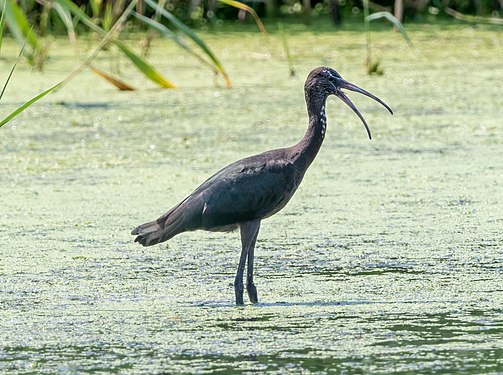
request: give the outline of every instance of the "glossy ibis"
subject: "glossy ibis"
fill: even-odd
[[[236,304],[243,305],[243,279],[244,267],[247,260],[247,292],[251,303],[258,303],[257,292],[253,279],[254,249],[261,221],[282,209],[289,201],[300,184],[307,169],[316,156],[325,136],[326,126],[325,103],[329,95],[336,95],[353,110],[365,125],[369,138],[371,134],[366,122],[355,106],[341,89],[344,89],[360,93],[377,101],[391,113],[391,108],[374,95],[344,80],[335,70],[325,67],[320,67],[311,71],[306,80],[304,89],[309,119],[309,126],[303,138],[294,146],[269,151],[237,161],[227,166],[208,179],[185,199],[156,220],[140,225],[131,232],[138,237],[134,240],[145,246],[150,246],[170,239],[179,233],[201,229],[209,231],[229,231],[240,228],[242,249],[234,284]]]

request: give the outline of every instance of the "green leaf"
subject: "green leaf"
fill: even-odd
[[[111,29],[113,20],[112,9],[112,4],[108,1],[105,6],[105,11],[102,17],[102,23],[101,21],[104,30],[108,32]]]
[[[146,3],[155,10],[157,11],[168,20],[170,21],[173,26],[177,28],[180,32],[184,34],[195,42],[205,53],[208,57],[213,63],[215,67],[223,76],[226,82],[227,87],[230,87],[230,81],[228,76],[222,65],[217,58],[202,39],[187,26],[180,21],[168,11],[158,5],[158,4],[151,0],[145,0]]]
[[[94,18],[98,18],[99,16],[101,5],[101,0],[90,0],[89,3],[90,6],[92,11],[92,15]]]
[[[67,30],[68,35],[70,42],[74,48],[75,46],[76,48],[76,38],[73,21],[69,10],[57,2],[54,2],[53,6]]]
[[[110,40],[116,45],[145,76],[160,86],[166,88],[175,88],[176,86],[168,80],[149,63],[147,61],[136,54],[124,44],[118,40],[114,39]],[[111,35],[94,23],[90,17],[71,1],[67,0],[54,0],[55,2],[60,4],[74,14],[79,17],[84,24],[94,31],[105,37]],[[137,1],[133,1],[124,12],[125,16],[130,11]]]
[[[25,40],[21,48],[17,57],[16,61],[11,69],[9,74],[4,85],[0,94],[0,99],[2,98],[15,69],[24,50],[26,45],[26,40]],[[30,31],[31,33],[31,28]]]
[[[115,43],[124,53],[139,70],[148,78],[162,87],[167,88],[174,88],[176,87],[173,83],[166,79],[151,65],[145,60],[136,54],[122,43],[119,41],[115,41]]]
[[[172,40],[185,50],[190,51],[190,48],[180,37],[165,26],[158,22],[152,19],[140,14],[136,12],[131,13],[138,19],[154,29],[167,38]]]
[[[102,35],[106,35],[106,32],[94,23],[90,17],[84,12],[74,3],[68,0],[54,0],[55,3],[59,4],[65,8],[75,15],[78,16],[81,21],[92,30]]]
[[[19,40],[21,44],[25,43],[25,39],[29,45],[34,49],[40,49],[40,44],[35,34],[31,32],[31,27],[22,9],[12,0],[5,0],[5,7],[4,11],[9,28],[15,37],[15,38]]]
[[[59,81],[59,83],[46,90],[33,98],[18,108],[10,114],[7,117],[0,121],[0,127],[1,127],[25,110],[27,108],[57,88],[63,83]]]
[[[216,73],[219,73],[216,69],[211,63],[206,60],[187,45],[183,39],[162,24],[150,18],[144,16],[135,12],[131,13],[138,19],[153,28],[163,36],[173,41],[177,44],[183,49],[187,52],[191,54],[204,64],[208,66]]]
[[[16,62],[11,69],[9,74],[3,87],[1,92],[0,93],[0,100],[1,100],[7,87],[9,82],[16,67],[17,63],[18,62]]]
[[[41,93],[30,100],[18,108],[2,120],[0,122],[0,128],[27,108],[60,86],[63,82],[59,82],[59,83]],[[0,94],[0,100],[3,95],[21,55],[23,52],[30,35],[32,35],[30,27],[25,38],[21,49],[18,55],[16,62],[13,66],[5,83]],[[1,46],[2,35],[4,23],[4,17],[6,6],[6,2],[4,2],[4,7],[2,13],[0,17],[0,44]]]
[[[31,27],[22,9],[12,0],[4,0],[4,9],[5,19],[12,34],[17,41],[21,45],[28,43],[33,51],[41,50],[41,46],[35,34],[31,32]],[[26,51],[25,52],[31,64],[34,60],[34,54]]]
[[[407,42],[410,47],[413,47],[413,44],[401,22],[389,12],[378,12],[370,15],[366,17],[366,20],[370,22],[370,21],[382,18],[385,18],[390,22],[399,30],[403,37]]]
[[[149,5],[160,13],[165,17],[180,31],[191,38],[206,53],[213,63],[216,68],[224,77],[229,87],[230,83],[227,74],[218,60],[213,54],[202,40],[189,28],[170,13],[160,7],[154,2],[150,0],[145,0]],[[162,87],[171,88],[176,86],[165,78],[157,71],[145,60],[140,57],[118,40],[113,41],[140,71],[148,78]],[[107,34],[104,30],[95,24],[92,19],[70,0],[53,0],[69,9],[75,15],[79,17],[84,24],[94,31],[102,35]]]
[[[2,10],[2,12],[0,16],[0,52],[1,50],[3,35],[4,22],[5,8],[6,4],[5,1]]]

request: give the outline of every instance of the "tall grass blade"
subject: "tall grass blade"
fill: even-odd
[[[152,41],[155,37],[156,33],[150,27],[149,29],[146,36],[145,37],[144,47],[143,48],[142,55],[146,57],[148,55],[151,45]],[[157,9],[155,13],[152,18],[154,21],[159,22],[162,17],[162,16]],[[167,0],[158,0],[158,4],[160,8],[164,8]]]
[[[15,63],[11,69],[4,85],[0,94],[0,101],[3,96],[6,89],[14,71],[16,67],[17,63]]]
[[[370,22],[370,21],[382,18],[386,19],[396,27],[400,32],[403,37],[407,42],[410,47],[413,47],[413,44],[406,31],[401,22],[389,12],[376,12],[366,17],[366,21]]]
[[[4,85],[0,94],[0,99],[2,98],[10,80],[20,58],[26,46],[26,40],[25,40],[18,54],[16,61],[11,69],[6,81]],[[30,32],[31,34],[31,30],[30,28]]]
[[[0,16],[0,51],[1,53],[2,41],[3,37],[4,21],[5,9],[6,3],[5,1],[2,8],[2,12]]]
[[[85,68],[89,66],[99,53],[104,47],[106,45],[111,42],[114,37],[114,33],[118,30],[127,17],[127,16],[134,6],[135,2],[134,0],[118,19],[114,25],[108,33],[106,33],[100,42],[84,61],[84,62],[70,73],[63,81],[64,85],[65,84],[72,80],[76,76],[82,72]]]
[[[290,76],[293,77],[295,76],[295,69],[293,65],[293,62],[288,44],[284,31],[282,23],[277,24],[280,35],[282,42],[283,48],[285,52],[289,68]]]
[[[206,60],[187,45],[183,39],[173,32],[168,28],[162,24],[152,19],[135,12],[131,13],[141,21],[153,28],[163,36],[173,41],[177,44],[188,53],[192,55],[196,58],[202,63],[206,65],[216,73],[218,73],[215,67],[211,63]]]
[[[118,88],[119,90],[124,91],[133,91],[136,89],[135,88],[120,80],[114,77],[113,77],[107,73],[102,71],[101,70],[90,65],[89,67],[94,73],[103,78],[110,83]]]
[[[112,4],[109,2],[107,2],[105,7],[105,11],[102,18],[102,25],[103,29],[107,32],[111,29],[113,21],[112,8]]]
[[[65,84],[72,80],[73,78],[82,72],[85,68],[89,66],[99,53],[104,47],[106,45],[111,42],[114,37],[114,33],[116,32],[126,19],[128,15],[132,10],[137,0],[133,0],[128,7],[122,14],[108,33],[106,33],[100,42],[92,52],[88,56],[82,64],[75,69],[63,80],[63,84]],[[80,17],[77,13],[76,18]]]
[[[447,14],[459,20],[476,23],[490,24],[503,25],[503,20],[502,18],[490,17],[486,17],[474,16],[466,15],[448,7],[447,6],[444,10]]]
[[[78,17],[81,22],[83,23],[93,31],[104,36],[106,32],[93,22],[91,18],[76,5],[76,4],[69,0],[54,0],[54,3],[56,3],[67,9],[73,14]],[[132,1],[135,3],[137,1]]]
[[[369,21],[368,19],[369,15],[369,4],[368,0],[363,0],[364,20],[364,25],[366,40],[366,60],[367,74],[371,74],[370,66],[372,65],[371,58],[371,39]]]
[[[97,18],[99,17],[102,0],[91,0],[88,2],[92,12],[92,17]]]
[[[103,36],[115,44],[146,77],[160,86],[164,88],[175,88],[176,86],[155,69],[152,65],[132,51],[126,45],[112,37],[114,31],[118,30],[119,26],[125,21],[125,19],[132,11],[137,2],[136,0],[132,1],[112,28],[108,34],[100,27],[95,24],[92,19],[70,0],[53,0],[56,2],[67,8],[70,12],[79,17],[82,22],[92,30]]]
[[[150,64],[119,41],[114,41],[117,46],[144,75],[152,81],[156,83],[160,86],[166,88],[177,88],[174,84],[165,78]]]
[[[0,128],[27,108],[60,86],[63,83],[61,82],[46,90],[40,94],[36,96],[18,108],[6,117],[0,121]],[[20,58],[25,48],[28,38],[31,33],[31,28],[29,29],[27,37],[24,41],[21,49],[17,57],[16,62],[12,68],[0,94],[0,100],[3,96],[9,82]],[[4,16],[5,12],[3,11],[0,17],[0,44],[3,37]],[[3,10],[5,10],[5,2]]]
[[[22,9],[12,0],[4,0],[4,11],[8,26],[13,35],[20,45],[24,44],[26,41],[34,51],[39,50],[40,48],[40,43],[38,39],[34,33],[31,33],[31,27]]]
[[[18,108],[10,114],[7,117],[0,121],[0,127],[1,127],[25,110],[27,108],[57,88],[63,83],[61,82],[60,82],[36,96]]]
[[[225,4],[245,11],[249,13],[254,19],[259,29],[263,34],[267,34],[267,32],[261,20],[253,8],[239,1],[233,0],[219,0],[220,2]]]
[[[54,1],[53,6],[65,26],[67,30],[69,40],[73,47],[76,48],[77,44],[76,36],[73,22],[71,14],[69,10],[60,4]]]
[[[131,13],[138,19],[154,29],[164,36],[172,40],[185,50],[190,50],[190,47],[177,35],[172,31],[158,21],[154,20],[134,11]]]
[[[226,86],[230,88],[230,80],[227,74],[219,60],[217,58],[202,39],[200,39],[198,35],[187,26],[165,9],[159,6],[158,4],[151,0],[143,0],[151,7],[157,11],[171,23],[177,29],[195,42],[204,52],[212,62],[217,70],[217,71],[221,73],[224,78],[226,82]]]

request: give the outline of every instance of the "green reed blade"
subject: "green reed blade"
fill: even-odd
[[[146,77],[163,88],[172,88],[176,87],[173,83],[168,80],[160,73],[146,60],[142,58],[135,53],[124,44],[115,38],[110,41],[113,42]],[[90,17],[86,14],[77,6],[72,2],[68,0],[53,0],[56,2],[67,8],[70,12],[79,17],[82,22],[92,30],[105,37],[108,34],[103,29],[95,24]],[[137,1],[132,1],[122,15],[126,16],[131,12]]]
[[[27,108],[57,88],[63,83],[59,81],[59,83],[44,91],[27,102],[18,108],[10,114],[7,117],[0,121],[0,127],[1,127],[25,110]]]
[[[146,3],[155,10],[157,11],[168,20],[170,21],[173,26],[177,28],[180,32],[184,34],[195,42],[205,53],[212,62],[217,70],[222,74],[226,82],[226,86],[230,88],[230,80],[227,73],[218,59],[213,53],[202,39],[193,31],[187,26],[179,20],[168,11],[160,6],[152,0],[145,0]]]
[[[156,83],[160,86],[166,88],[177,88],[174,84],[162,76],[152,65],[128,48],[123,43],[119,41],[115,41],[115,43],[137,68],[148,78],[152,81]]]
[[[4,21],[5,9],[6,3],[4,2],[1,15],[0,16],[0,52],[1,50],[3,35]]]
[[[219,0],[220,2],[225,4],[245,11],[249,13],[254,19],[259,29],[263,34],[267,34],[265,27],[257,14],[254,9],[247,5],[239,1],[233,0]]]
[[[162,36],[172,40],[187,52],[194,56],[196,58],[202,63],[206,65],[216,73],[219,71],[213,65],[198,54],[181,38],[178,35],[162,24],[150,18],[144,16],[135,12],[131,13],[138,19],[151,27],[161,34]]]
[[[367,21],[370,21],[382,18],[386,19],[391,23],[398,29],[405,40],[406,40],[410,47],[413,47],[413,44],[401,22],[389,12],[379,12],[371,14],[367,17],[366,18]]]

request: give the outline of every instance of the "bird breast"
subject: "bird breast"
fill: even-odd
[[[202,228],[208,230],[225,230],[243,222],[269,217],[283,208],[293,195],[298,185],[295,172],[292,163],[286,160],[277,159],[271,160],[258,157],[254,159],[241,161],[218,173],[219,177],[210,179],[205,189],[200,192],[203,203],[202,216]]]

